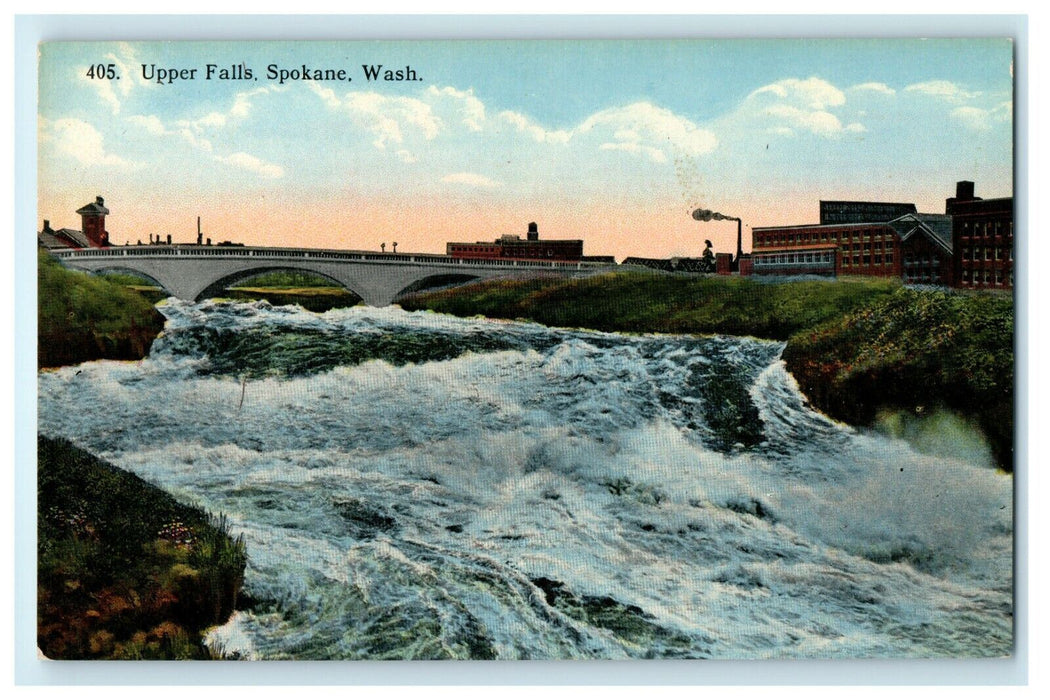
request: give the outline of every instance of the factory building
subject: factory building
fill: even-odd
[[[447,255],[460,258],[487,259],[506,258],[524,260],[577,261],[583,259],[583,240],[540,240],[537,223],[533,222],[528,224],[527,234],[524,240],[519,235],[507,234],[492,242],[484,241],[472,243],[460,242],[449,242],[446,246]]]
[[[992,288],[1012,287],[1012,199],[981,200],[973,196],[973,182],[959,182],[956,196],[947,201],[945,214],[918,213],[914,204],[904,203],[820,201],[820,223],[794,226],[759,227],[753,228],[752,275],[854,275],[901,278],[905,283]]]

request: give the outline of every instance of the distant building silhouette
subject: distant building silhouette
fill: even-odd
[[[473,243],[461,242],[449,242],[446,246],[446,253],[451,256],[462,258],[482,259],[509,258],[523,260],[575,261],[583,259],[583,240],[540,240],[538,230],[538,226],[534,221],[528,224],[526,238],[511,234],[504,235],[492,242],[482,241]]]

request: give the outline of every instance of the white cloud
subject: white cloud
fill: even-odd
[[[216,112],[212,112],[193,122],[192,121],[193,126],[199,129],[210,128],[219,128],[223,127],[227,124],[228,120],[226,115]]]
[[[953,102],[958,102],[976,97],[981,93],[967,91],[955,83],[944,80],[935,80],[909,85],[903,89],[908,92],[915,92]]]
[[[950,113],[950,117],[972,131],[989,131],[998,123],[1009,123],[1012,119],[1012,103],[1006,102],[989,109],[985,109],[969,106],[957,107]]]
[[[243,120],[249,116],[254,104],[254,98],[273,92],[283,92],[286,88],[275,86],[266,86],[238,93],[234,95],[232,106],[226,112],[212,111],[199,118],[190,120],[180,120],[175,122],[176,126],[185,129],[190,129],[197,133],[224,128],[239,120]]]
[[[264,161],[247,153],[241,152],[237,152],[227,156],[216,156],[215,159],[219,161],[253,173],[268,178],[274,179],[283,177],[285,173],[281,166]]]
[[[479,174],[468,172],[461,172],[447,175],[440,180],[444,183],[458,184],[487,189],[492,189],[500,187],[501,183],[494,181],[487,177]]]
[[[106,53],[99,63],[104,67],[113,64],[116,77],[120,76],[120,80],[96,76],[92,78],[87,76],[87,70],[82,66],[77,68],[79,79],[87,80],[91,86],[96,90],[101,100],[109,106],[113,115],[117,115],[121,112],[123,99],[128,97],[136,85],[149,84],[142,77],[139,63],[133,47],[127,43],[119,43],[117,52]]]
[[[285,171],[282,166],[268,162],[250,154],[240,151],[229,154],[216,153],[212,140],[204,136],[205,132],[222,129],[235,120],[245,118],[251,110],[253,98],[275,91],[283,91],[283,87],[269,86],[235,94],[233,104],[226,114],[214,111],[194,120],[177,120],[171,128],[155,115],[133,115],[126,118],[127,122],[136,126],[156,137],[175,136],[193,148],[211,155],[213,160],[267,178],[275,179],[285,176]]]
[[[701,128],[691,121],[670,111],[647,102],[639,102],[627,106],[602,110],[589,117],[574,131],[574,135],[606,128],[611,129],[617,142],[612,144],[616,149],[644,154],[651,158],[659,146],[668,146],[689,155],[702,155],[713,151],[719,142],[712,132]],[[633,144],[648,147],[634,149],[623,144]],[[600,147],[608,150],[606,143]]]
[[[425,93],[431,98],[451,98],[457,105],[457,111],[462,118],[462,123],[472,131],[481,131],[486,120],[485,106],[479,99],[475,97],[472,90],[461,91],[449,86],[442,88],[430,86]]]
[[[137,165],[105,150],[103,135],[87,122],[73,118],[65,118],[51,121],[41,118],[39,125],[39,136],[41,143],[46,143],[52,146],[55,152],[59,155],[71,158],[84,165],[100,165],[125,168],[133,167]]]
[[[161,120],[155,115],[133,115],[126,118],[128,122],[141,128],[153,135],[164,135],[168,132]]]
[[[601,144],[600,150],[617,150],[633,154],[642,154],[647,156],[654,162],[662,163],[667,161],[666,155],[659,149],[642,145],[638,143],[630,141],[624,141],[613,143],[609,142]]]
[[[812,77],[807,79],[785,79],[756,89],[746,98],[737,112],[727,117],[725,121],[732,128],[739,123],[761,127],[763,132],[776,135],[793,136],[798,132],[806,132],[826,138],[838,138],[845,133],[860,133],[867,130],[860,122],[852,122],[845,127],[840,119],[831,109],[844,107],[846,103],[845,93],[830,83],[820,78]],[[872,86],[881,84],[865,84],[864,89],[877,89]]]
[[[761,98],[769,94],[784,99],[797,106],[811,110],[824,110],[828,107],[841,106],[847,101],[843,92],[823,79],[812,77],[804,80],[796,79],[785,79],[769,85],[764,86],[752,92],[747,99]]]
[[[355,122],[372,133],[375,138],[372,145],[383,151],[388,143],[404,144],[406,132],[420,135],[427,140],[433,140],[443,129],[443,122],[434,112],[430,104],[417,98],[384,95],[376,92],[350,92],[341,100],[316,90],[313,90],[332,107],[335,98],[339,109],[346,111]]]
[[[951,118],[957,121],[970,130],[979,131],[991,130],[991,120],[988,111],[973,107],[958,107],[950,113]]]
[[[240,118],[247,117],[253,105],[252,98],[272,92],[276,92],[283,91],[284,88],[277,86],[267,86],[239,93],[235,95],[234,102],[229,111],[230,116]]]
[[[891,96],[896,94],[896,90],[883,83],[877,82],[868,82],[852,86],[847,90],[858,92],[868,92]]]
[[[188,128],[182,128],[175,131],[184,141],[192,146],[209,153],[213,151],[213,147],[211,141],[199,135]]]
[[[514,146],[513,137],[520,135],[535,143],[561,145],[573,142],[579,148],[622,152],[660,163],[669,161],[668,149],[694,156],[708,153],[716,148],[718,142],[713,133],[666,109],[644,102],[599,111],[584,119],[573,129],[550,129],[525,114],[510,110],[500,111],[491,119],[485,104],[472,91],[449,87],[430,86],[416,97],[388,95],[372,91],[348,93],[340,97],[326,87],[310,84],[310,89],[327,107],[347,113],[353,122],[373,135],[373,146],[383,151],[392,145],[398,147],[392,150],[403,162],[414,162],[422,140],[465,138],[475,134],[512,140],[499,147]],[[526,147],[518,140],[517,147]]]
[[[794,127],[822,136],[834,136],[842,133],[843,127],[838,117],[826,111],[808,111],[788,105],[779,104],[768,107],[765,112]]]
[[[1013,103],[1009,101],[1006,101],[999,104],[993,111],[994,116],[998,121],[1009,122],[1013,120]]]
[[[341,102],[334,91],[330,88],[325,87],[314,81],[308,81],[308,88],[313,92],[331,109],[336,109],[341,106]]]
[[[558,143],[563,144],[568,142],[572,136],[571,132],[563,130],[548,130],[543,128],[526,116],[517,112],[508,110],[499,113],[499,119],[515,127],[518,132],[524,133],[538,143]]]

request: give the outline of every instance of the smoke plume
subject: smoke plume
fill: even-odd
[[[737,217],[726,215],[706,209],[698,208],[692,212],[692,218],[698,221],[710,221],[714,220],[718,221],[725,220],[740,221],[739,217]]]

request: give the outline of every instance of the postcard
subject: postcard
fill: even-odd
[[[991,38],[287,41],[45,41],[39,45],[37,257],[39,288],[36,645],[45,659],[408,660],[1009,658],[1015,652],[1014,393],[1014,42]]]

